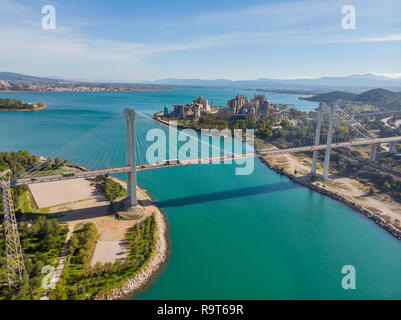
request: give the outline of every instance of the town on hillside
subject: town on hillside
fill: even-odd
[[[290,109],[294,107],[294,105],[286,104],[276,104],[268,101],[265,94],[256,94],[251,98],[249,99],[244,95],[237,94],[235,98],[228,100],[226,106],[213,106],[213,100],[209,106],[209,100],[201,96],[191,101],[191,103],[184,105],[175,104],[172,111],[169,110],[168,106],[165,106],[163,111],[158,113],[157,116],[161,116],[165,118],[171,118],[183,120],[197,120],[204,115],[212,115],[243,116],[270,117],[274,119],[274,122],[278,122],[289,119],[288,113]]]

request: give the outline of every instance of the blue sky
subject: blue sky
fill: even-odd
[[[47,0],[43,1],[27,0],[0,0],[0,37],[2,45],[0,52],[0,71],[11,71],[34,75],[86,80],[134,82],[167,78],[240,79],[317,77],[369,73],[375,73],[401,76],[401,0],[307,0],[303,1],[277,0],[129,0],[108,1],[96,0]],[[53,5],[56,9],[57,29],[44,31],[41,26],[41,10],[44,5]],[[344,30],[341,26],[342,6],[352,4],[356,10],[356,30]]]

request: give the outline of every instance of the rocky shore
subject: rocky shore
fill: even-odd
[[[310,189],[320,193],[333,199],[341,202],[375,222],[378,226],[384,229],[397,239],[401,240],[401,231],[397,229],[389,223],[379,216],[365,208],[354,202],[334,192],[328,190],[323,187],[318,186],[314,184],[309,180],[305,179],[301,179],[293,175],[281,170],[277,167],[271,164],[269,161],[262,157],[259,157],[263,163],[271,169],[280,174],[285,176],[294,181]]]
[[[47,108],[47,106],[42,106],[44,107],[25,108],[0,108],[0,112],[23,112],[38,111],[43,110]]]
[[[148,263],[134,276],[126,281],[123,285],[112,289],[110,294],[106,295],[100,295],[95,297],[95,300],[117,300],[126,298],[132,296],[149,283],[149,282],[167,260],[168,247],[167,236],[167,225],[165,217],[158,208],[155,208],[154,213],[156,224],[157,225],[155,237],[156,237],[156,242],[154,250]]]

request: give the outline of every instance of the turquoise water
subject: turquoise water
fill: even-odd
[[[298,185],[286,178],[278,175],[256,160],[254,173],[249,176],[235,176],[235,165],[204,165],[157,170],[138,173],[138,182],[151,193],[167,216],[171,246],[169,261],[154,281],[137,299],[331,299],[384,299],[401,299],[401,243],[373,223],[342,204]],[[199,94],[214,100],[215,104],[223,103],[238,92],[233,90],[191,89],[182,89],[173,91],[137,93],[0,93],[0,97],[18,98],[31,102],[43,101],[49,108],[38,112],[0,112],[0,150],[27,149],[36,154],[48,154],[110,117],[128,105],[150,115],[159,110],[166,104],[186,103]],[[341,268],[345,265],[353,265],[356,269],[356,290],[342,290],[341,285]],[[298,100],[296,95],[267,95],[272,101],[280,103],[295,103],[299,109],[312,110],[317,104]]]

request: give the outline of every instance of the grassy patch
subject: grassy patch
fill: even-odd
[[[42,216],[38,216],[33,220],[24,222],[20,222],[18,226],[26,271],[18,292],[11,290],[7,287],[0,288],[0,297],[11,299],[39,299],[44,290],[41,287],[41,280],[46,275],[41,272],[44,265],[51,265],[56,268],[61,252],[62,248],[65,242],[66,235],[68,231],[68,227],[59,223],[56,219],[47,219]],[[0,272],[2,280],[6,280],[6,266],[4,236],[4,230],[0,230],[1,234],[0,239]]]
[[[56,288],[50,295],[50,299],[92,299],[98,294],[105,294],[110,293],[113,288],[122,286],[124,282],[135,275],[149,260],[152,254],[155,244],[155,238],[156,224],[154,214],[128,230],[126,237],[128,252],[128,258],[124,261],[119,260],[112,264],[110,263],[103,264],[99,263],[92,267],[90,265],[90,259],[86,259],[93,251],[96,239],[92,234],[88,236],[88,226],[73,233],[80,232],[83,237],[79,238],[83,241],[74,240],[74,249],[70,250],[65,267],[62,274],[61,279]],[[79,257],[81,250],[83,249],[84,257]]]

